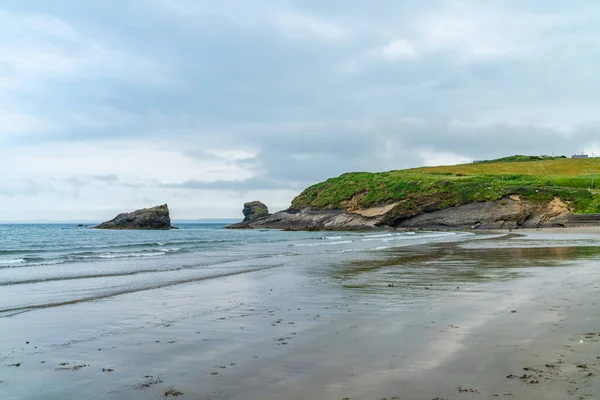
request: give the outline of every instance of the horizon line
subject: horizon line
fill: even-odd
[[[0,220],[0,225],[17,224],[99,224],[104,221],[98,220],[16,220],[12,221],[8,220]],[[195,219],[189,218],[183,218],[181,219],[176,219],[172,220],[172,223],[188,223],[209,222],[224,221],[229,222],[238,221],[238,222],[242,220],[242,218],[199,218]]]

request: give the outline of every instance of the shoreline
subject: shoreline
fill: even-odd
[[[29,312],[0,320],[4,340],[0,345],[0,390],[7,399],[56,399],[76,395],[81,398],[122,399],[170,398],[211,399],[370,400],[399,399],[564,399],[597,398],[600,384],[600,327],[596,300],[600,294],[600,252],[595,243],[600,241],[600,228],[562,228],[555,231],[478,232],[473,238],[456,242],[441,242],[391,249],[352,262],[299,265],[227,277],[209,282],[197,282],[122,295],[107,299]]]
[[[291,232],[333,232],[350,233],[354,232],[358,233],[381,232],[465,232],[477,234],[478,233],[529,233],[539,231],[558,233],[580,232],[596,232],[600,233],[600,225],[596,226],[577,226],[561,227],[551,226],[512,228],[487,228],[483,229],[475,228],[442,228],[433,226],[429,227],[407,228],[409,227],[390,227],[354,228],[350,229],[338,228],[300,228],[296,229],[272,227],[232,227],[230,225],[223,228],[225,229],[240,230],[275,230]]]
[[[504,196],[498,200],[452,203],[442,206],[439,199],[416,205],[407,200],[394,202],[367,208],[313,208],[309,206],[301,209],[296,206],[275,213],[257,217],[227,226],[228,229],[270,228],[289,230],[363,230],[387,228],[399,228],[437,230],[492,229],[510,229],[591,225],[600,226],[600,214],[589,214],[584,218],[572,212],[572,207],[556,196],[546,202],[534,202],[524,199],[518,194]]]

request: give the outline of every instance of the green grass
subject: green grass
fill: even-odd
[[[600,177],[595,177],[596,170],[600,174],[600,159],[575,159],[540,157],[536,159],[526,156],[515,156],[481,163],[438,167],[430,167],[375,173],[358,172],[345,174],[315,185],[308,188],[293,201],[292,208],[299,210],[308,207],[319,209],[346,209],[351,206],[365,208],[401,201],[407,213],[425,207],[437,209],[479,201],[489,201],[498,200],[508,195],[517,194],[534,202],[546,202],[556,197],[570,203],[575,211],[581,213],[593,213],[600,212],[600,194],[590,189],[593,175],[597,180],[600,187]]]

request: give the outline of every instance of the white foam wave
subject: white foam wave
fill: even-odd
[[[313,243],[303,244],[305,243],[292,244],[292,246],[299,247],[309,247],[316,246],[331,245],[346,244],[350,244],[354,242],[350,240],[346,241],[327,242],[325,243]]]
[[[408,236],[406,235],[398,235],[380,236],[363,239],[361,241],[379,241],[386,242],[394,241],[411,240],[426,239],[424,240],[435,238],[454,236],[456,234],[453,232],[446,232],[448,233],[430,234],[420,234],[418,235],[414,233]]]
[[[56,259],[54,260],[49,260],[45,261],[33,262],[31,264],[36,266],[55,265],[62,264],[66,262],[66,260]]]
[[[394,235],[391,233],[387,233],[385,234],[368,235],[364,237],[366,238],[380,238],[387,237],[391,237]]]
[[[454,236],[457,234],[454,232],[445,232],[445,233],[427,234],[423,235],[423,237],[428,238],[445,237]]]
[[[96,257],[106,259],[122,258],[143,257],[150,257],[162,255],[166,254],[167,253],[160,251],[162,252],[135,253],[111,254],[101,254]],[[89,258],[94,258],[93,256]]]
[[[76,258],[81,259],[113,259],[122,258],[145,257],[150,257],[164,255],[166,254],[166,251],[159,251],[153,250],[147,252],[125,253],[109,253],[111,252],[93,254],[83,255],[76,256]]]
[[[17,259],[1,260],[0,261],[0,266],[7,266],[18,265],[26,262],[26,260],[22,258]]]

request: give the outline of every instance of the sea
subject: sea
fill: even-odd
[[[353,260],[378,251],[401,246],[409,246],[442,240],[454,240],[469,234],[452,232],[289,232],[277,230],[227,230],[224,224],[181,224],[177,230],[160,231],[98,230],[74,224],[0,224],[0,317],[10,316],[40,308],[57,307],[82,302],[109,298],[123,294],[149,290],[197,281],[210,280],[274,268],[292,268],[303,265],[327,264],[342,260]]]

